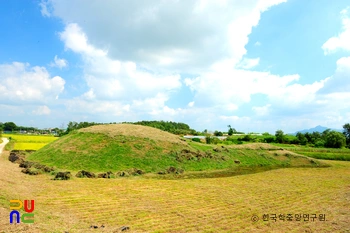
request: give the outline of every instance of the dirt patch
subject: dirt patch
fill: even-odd
[[[107,179],[112,178],[110,177],[114,174],[110,171],[109,171],[105,173],[99,173],[97,177],[100,178],[109,178]]]
[[[172,152],[172,154],[175,154],[176,158],[177,161],[182,162],[185,160],[190,160],[199,161],[205,158],[219,160],[227,160],[226,156],[223,155],[219,153],[213,153],[209,151],[204,151],[206,152],[200,151],[193,151],[188,149],[184,149],[179,152]]]
[[[87,171],[83,170],[81,171],[79,171],[76,175],[76,177],[81,178],[86,178],[84,177],[89,178],[96,178],[96,175],[92,172]]]
[[[40,174],[38,170],[30,168],[25,168],[21,170],[22,173],[30,175],[36,175]]]
[[[135,176],[145,174],[145,172],[140,169],[134,168],[130,168],[132,169],[129,169],[125,171],[118,171],[116,174],[117,177],[122,177]]]
[[[9,157],[8,156],[9,161],[11,161],[13,163],[19,163],[23,162],[25,158],[25,154],[23,153],[18,153],[11,151]]]
[[[182,174],[184,173],[184,169],[178,168],[171,166],[169,167],[164,171],[161,171],[157,173],[161,175],[170,174]]]
[[[33,168],[37,170],[41,170],[43,172],[47,173],[51,172],[55,170],[55,168],[46,166],[36,162],[26,161],[23,160],[19,165],[19,167],[27,169],[29,169]],[[25,173],[28,174],[30,173]],[[40,175],[40,172],[39,173]]]
[[[71,179],[72,176],[70,172],[58,172],[55,177],[54,180],[67,180]]]

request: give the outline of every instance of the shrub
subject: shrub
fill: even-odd
[[[252,136],[248,134],[246,135],[240,140],[248,142],[253,140]]]
[[[200,138],[192,138],[192,141],[199,142],[201,142]]]
[[[330,131],[330,132],[326,134],[325,147],[332,148],[340,148],[345,146],[346,144],[346,138],[342,133],[334,131]]]
[[[269,137],[264,137],[264,141],[267,143],[271,143],[275,141],[275,138],[272,136],[267,136]]]
[[[324,147],[325,145],[325,141],[321,139],[320,139],[316,140],[316,141],[314,145],[316,147]]]
[[[207,144],[211,144],[212,138],[211,136],[206,136],[205,139]]]

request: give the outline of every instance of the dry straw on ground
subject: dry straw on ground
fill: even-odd
[[[0,232],[116,232],[122,226],[130,226],[129,232],[260,232],[349,232],[350,220],[349,216],[350,202],[350,162],[328,161],[334,166],[327,168],[293,168],[273,170],[261,173],[222,178],[185,180],[161,180],[137,178],[124,178],[107,180],[103,179],[75,179],[67,181],[52,181],[48,175],[30,176],[21,173],[17,165],[8,161],[6,152],[0,159]],[[31,225],[23,224],[9,225],[9,199],[32,199],[36,200],[35,213],[35,223]],[[281,214],[326,214],[326,221],[275,221],[270,220],[265,222],[261,219],[263,214]],[[90,230],[90,225],[103,225],[107,228]],[[258,222],[252,222],[251,217],[255,214],[261,218]]]

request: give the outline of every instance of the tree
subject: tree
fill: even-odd
[[[345,146],[346,144],[346,137],[342,133],[335,131],[330,131],[328,132],[327,133],[325,143],[325,147],[332,148],[341,148]]]
[[[214,134],[216,136],[223,136],[223,133],[220,131],[215,131]]]
[[[7,122],[5,123],[4,123],[3,127],[4,131],[13,131],[17,129],[17,127],[15,123],[13,122]]]
[[[297,139],[298,139],[300,144],[302,145],[306,145],[308,141],[304,134],[300,132],[299,131],[296,135]]]
[[[346,124],[344,124],[343,127],[344,131],[343,129],[343,133],[346,138],[346,144],[349,149],[350,147],[350,124],[348,123]]]
[[[234,128],[231,128],[231,125],[228,125],[229,131],[228,129],[228,134],[229,136],[233,135],[236,131]]]
[[[283,131],[282,130],[278,130],[275,132],[276,142],[281,143],[283,143],[285,140],[285,136]]]

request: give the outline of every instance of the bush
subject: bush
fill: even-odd
[[[291,140],[290,143],[293,144],[299,144],[300,142],[298,138],[295,138]]]
[[[206,136],[205,139],[207,144],[211,144],[212,138],[211,136]]]
[[[201,142],[200,138],[192,138],[192,141],[199,142]]]
[[[206,143],[209,144],[216,144],[221,143],[221,140],[216,137],[206,136],[205,140],[206,138]]]
[[[264,137],[264,141],[267,143],[271,143],[275,141],[275,138],[272,136],[267,136],[269,137]]]
[[[346,144],[346,138],[342,133],[335,131],[331,131],[327,133],[325,143],[325,147],[332,148],[341,148],[345,146]]]
[[[315,142],[314,146],[320,148],[324,147],[325,145],[325,141],[321,139],[317,139]]]
[[[252,136],[248,134],[244,136],[241,140],[241,141],[245,141],[248,142],[253,140]]]

